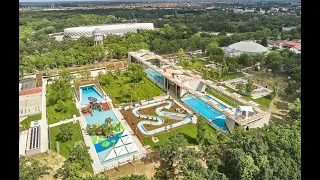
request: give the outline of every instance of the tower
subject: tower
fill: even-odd
[[[103,35],[102,31],[98,28],[95,28],[93,31],[93,37],[94,45],[103,45]]]

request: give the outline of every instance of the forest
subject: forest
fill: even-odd
[[[260,61],[264,69],[271,69],[275,76],[282,72],[291,77],[285,93],[290,94],[300,93],[301,87],[301,55],[285,50],[275,53],[270,53],[266,57],[242,55],[238,57],[224,57],[221,48],[242,40],[252,39],[261,40],[269,38],[290,40],[301,38],[300,17],[292,15],[281,15],[275,16],[256,14],[235,14],[227,11],[217,12],[209,12],[206,16],[202,10],[178,10],[176,14],[173,10],[165,10],[161,9],[144,11],[140,10],[100,9],[84,11],[82,10],[50,12],[20,12],[19,23],[19,71],[21,79],[25,73],[65,67],[81,66],[111,59],[121,59],[126,57],[129,51],[148,49],[159,54],[177,53],[177,59],[182,66],[189,67],[199,61],[196,56],[187,61],[185,52],[202,49],[208,58],[200,67],[212,61],[222,65],[220,72],[209,70],[203,70],[204,78],[215,78],[219,74],[231,73],[240,68],[250,66]],[[187,148],[184,136],[180,134],[175,134],[171,136],[163,143],[155,148],[153,153],[149,154],[145,161],[153,161],[160,162],[160,167],[156,171],[154,179],[175,179],[179,178],[199,180],[210,179],[230,179],[234,180],[267,179],[301,179],[301,104],[299,98],[289,106],[290,123],[271,124],[265,127],[247,130],[236,127],[233,133],[226,136],[222,134],[213,135],[205,130],[207,125],[203,117],[199,117],[197,125],[197,138],[198,150]],[[116,35],[108,35],[104,40],[104,46],[94,46],[91,37],[83,37],[77,40],[66,36],[60,43],[47,34],[63,31],[64,28],[77,26],[129,22],[153,22],[156,29],[134,33],[127,33],[123,37]],[[71,155],[57,172],[57,176],[66,179],[108,179],[108,177],[90,177],[82,178],[81,172],[90,164],[86,148],[79,143],[79,148],[70,149]],[[36,178],[47,173],[49,167],[43,167],[37,162],[31,160],[32,168],[25,158],[20,158],[20,167],[19,178],[24,179]],[[53,106],[64,92],[60,92],[47,101]],[[297,28],[287,32],[282,32],[282,27],[289,27],[296,26]],[[124,179],[147,179],[146,177],[133,175]],[[213,35],[209,32],[219,32],[219,35]],[[235,34],[226,36],[226,32]],[[106,82],[109,75],[105,75]],[[103,85],[103,77],[100,81]]]

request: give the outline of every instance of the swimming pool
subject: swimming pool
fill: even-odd
[[[159,83],[159,84],[163,86],[164,82],[164,77],[162,75],[150,68],[146,69],[144,71],[147,75],[147,76],[151,78],[155,81]]]
[[[96,90],[94,86],[87,86],[85,87],[81,87],[81,96],[82,96],[81,100],[81,104],[82,106],[90,104],[89,103],[88,97],[92,97],[96,98],[98,102],[103,102],[105,101],[102,95]]]
[[[206,93],[204,96],[206,99],[211,100],[217,103],[218,106],[223,109],[227,108],[228,107],[223,104],[217,101],[208,95]]]
[[[226,116],[222,114],[222,113],[206,103],[200,99],[196,97],[195,97],[191,94],[186,94],[182,99],[182,101],[186,103],[188,105],[193,109],[206,118],[206,119],[214,124],[224,131],[226,130],[225,122],[226,120]],[[220,106],[220,108],[222,104],[221,103],[218,102],[218,104],[221,104]],[[227,106],[222,105],[225,107]]]
[[[113,111],[111,110],[104,111],[94,110],[93,115],[94,116],[89,115],[85,116],[86,123],[89,125],[95,124],[99,124],[100,125],[105,124],[105,119],[109,117],[112,118],[112,122],[111,122],[112,124],[118,122],[118,120]]]

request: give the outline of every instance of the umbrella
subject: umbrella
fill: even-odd
[[[97,99],[93,97],[88,97],[88,100],[91,102],[97,102]]]

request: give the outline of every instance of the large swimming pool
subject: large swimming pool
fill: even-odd
[[[193,109],[206,118],[206,119],[214,124],[220,128],[224,131],[226,130],[225,122],[226,120],[226,116],[222,114],[222,113],[206,103],[200,99],[196,97],[195,97],[191,94],[186,94],[182,99],[182,101],[186,103],[188,105]],[[224,109],[226,106],[218,102],[217,102],[220,107]],[[211,97],[207,95],[203,95],[208,99],[211,98]]]
[[[217,101],[208,95],[207,94],[203,96],[206,98],[206,99],[214,101],[219,107],[223,109],[227,108],[228,107],[223,104]]]
[[[88,97],[93,97],[97,99],[99,103],[100,102],[104,102],[105,101],[101,94],[99,93],[98,93],[94,86],[88,86],[84,87],[81,87],[81,95],[82,93],[81,104],[82,106],[90,104],[89,103]]]

